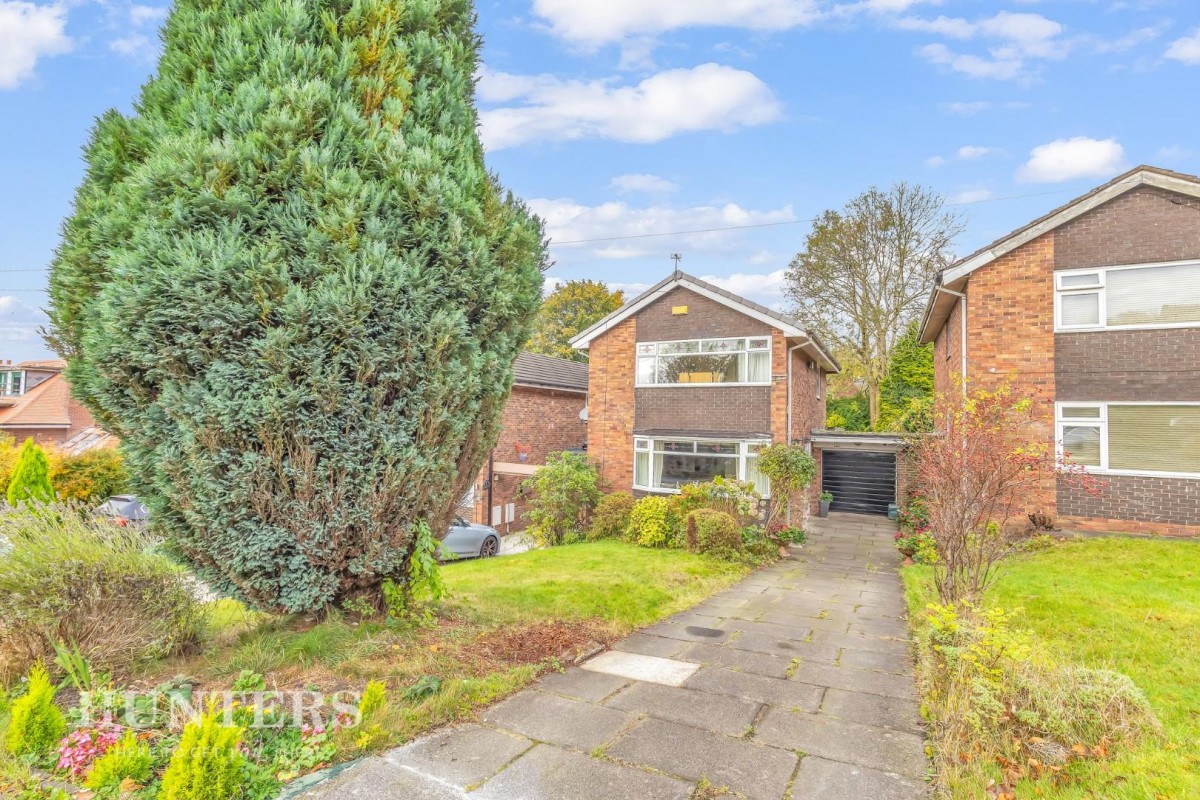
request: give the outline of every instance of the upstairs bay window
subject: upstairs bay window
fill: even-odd
[[[1060,271],[1055,273],[1056,291],[1055,316],[1057,331],[1186,327],[1200,327],[1200,261],[1163,264],[1083,270]]]
[[[1092,471],[1140,475],[1169,475],[1200,478],[1200,403],[1058,403],[1057,408],[1057,440],[1060,454],[1066,454],[1071,462],[1085,467]]]
[[[767,443],[760,441],[639,438],[634,440],[634,488],[649,491],[676,492],[682,484],[708,482],[718,476],[752,482],[759,493],[765,497],[769,494],[768,482],[758,469],[758,450]]]
[[[664,342],[645,342],[637,344],[637,359],[636,386],[671,385],[705,385],[722,384],[769,385],[771,380],[770,337],[745,337],[741,338],[706,339]]]

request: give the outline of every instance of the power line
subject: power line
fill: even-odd
[[[820,217],[803,219],[708,228],[624,235],[584,239],[557,241],[551,240],[551,244],[560,246],[675,236],[725,232],[809,224],[816,222]],[[1061,194],[1070,190],[1062,189],[1035,193],[986,198],[947,204],[954,206],[964,206]],[[29,273],[44,272],[45,268],[35,269],[0,269],[0,274],[9,273]]]
[[[551,240],[551,244],[560,246],[662,237],[722,232],[808,224],[818,221],[820,217],[802,219],[722,227],[627,235],[561,241]],[[1014,195],[953,203],[947,205],[961,206],[1062,194],[1071,190],[1062,189],[1043,192]]]

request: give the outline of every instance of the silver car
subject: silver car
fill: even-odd
[[[476,557],[485,558],[497,555],[500,545],[500,536],[494,528],[486,525],[467,522],[460,517],[456,517],[449,527],[446,535],[441,543],[440,558],[444,560],[455,558]]]

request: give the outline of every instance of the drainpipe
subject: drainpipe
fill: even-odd
[[[485,517],[484,524],[491,525],[494,484],[494,450],[489,452],[488,463],[487,496],[487,508],[485,512]]]
[[[959,298],[961,302],[961,309],[960,318],[961,326],[960,339],[962,388],[965,396],[967,389],[967,367],[968,363],[967,342],[967,294],[939,286],[935,286],[935,291],[942,292]]]

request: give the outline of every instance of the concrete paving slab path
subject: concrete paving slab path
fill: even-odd
[[[368,759],[301,795],[305,800],[660,800],[688,800],[702,781],[750,800],[913,800],[927,796],[923,733],[906,636],[905,608],[891,523],[876,517],[838,514],[812,523],[808,543],[781,562],[757,572],[738,585],[618,643],[590,669],[573,668],[545,676],[532,687],[481,713],[481,722],[442,730],[379,757]],[[632,661],[662,670],[651,674],[623,668],[633,655],[654,657]]]

